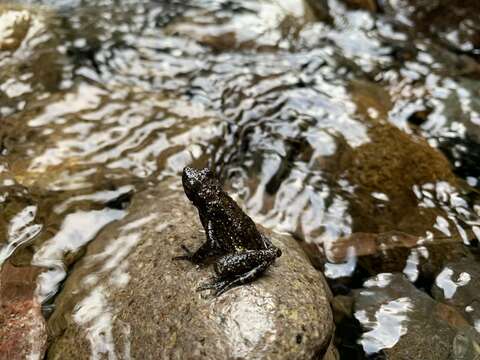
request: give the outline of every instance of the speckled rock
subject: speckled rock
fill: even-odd
[[[127,217],[107,227],[89,247],[85,256],[74,268],[56,302],[56,309],[49,321],[49,328],[54,337],[47,355],[48,359],[84,359],[90,356],[105,356],[121,358],[154,359],[336,359],[337,355],[331,343],[334,327],[329,303],[330,295],[322,275],[311,266],[295,241],[290,237],[277,235],[264,230],[284,253],[261,278],[250,284],[235,288],[216,298],[207,293],[197,293],[194,288],[213,275],[211,267],[196,267],[187,262],[172,261],[172,257],[181,253],[180,244],[195,248],[204,241],[204,236],[196,211],[188,202],[180,189],[168,190],[158,188],[135,196]]]
[[[19,360],[23,359],[38,360],[43,359],[47,343],[46,322],[42,315],[40,305],[36,300],[34,295],[35,281],[40,271],[40,268],[28,267],[17,267],[5,262],[1,268],[0,277],[0,360]]]
[[[384,273],[370,279],[364,283],[364,289],[356,291],[354,299],[354,315],[360,323],[365,331],[361,337],[360,342],[366,353],[371,354],[383,351],[385,360],[395,360],[419,359],[428,360],[467,360],[480,359],[480,336],[455,308],[436,301],[413,285],[401,274]]]

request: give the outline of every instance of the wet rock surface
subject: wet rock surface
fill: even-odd
[[[30,15],[26,10],[18,11],[7,9],[0,7],[0,21],[2,28],[0,28],[0,51],[5,50],[10,50],[8,51],[16,50],[20,45],[28,31],[31,19]]]
[[[204,235],[195,210],[180,191],[158,187],[135,196],[126,217],[106,228],[88,248],[85,257],[75,266],[55,303],[56,309],[49,321],[49,328],[54,336],[47,359],[75,358],[82,359],[98,355],[152,359],[164,358],[183,359],[336,359],[336,353],[331,344],[334,327],[329,303],[330,295],[322,275],[311,266],[299,247],[292,238],[278,235],[262,229],[282,251],[283,255],[267,271],[262,277],[250,284],[234,288],[217,298],[195,291],[196,287],[214,274],[211,267],[196,267],[187,262],[172,261],[172,257],[182,252],[180,245],[184,244],[193,249],[204,242]]]
[[[424,281],[432,282],[437,274],[442,270],[444,265],[452,261],[458,261],[465,259],[475,260],[467,245],[463,243],[461,239],[452,237],[434,238],[416,236],[397,231],[390,232],[377,234],[371,233],[355,233],[345,238],[338,239],[327,251],[328,261],[334,264],[344,263],[354,259],[358,266],[369,275],[374,275],[386,272],[403,272],[413,283],[420,278]]]
[[[0,274],[0,359],[5,360],[19,360],[24,359],[39,360],[43,358],[47,345],[47,335],[46,322],[42,314],[40,304],[36,299],[34,294],[35,286],[35,281],[41,269],[32,267],[17,267],[6,262],[1,269]]]
[[[377,0],[344,0],[344,1],[347,5],[348,6],[354,9],[362,9],[367,10],[373,12],[377,12],[378,8]]]
[[[303,26],[310,23],[329,20],[328,3],[324,0],[305,0],[293,2],[286,2],[281,4],[265,1],[246,1],[234,4],[224,4],[225,9],[231,6],[234,11],[230,13],[215,13],[208,9],[192,18],[186,11],[186,16],[175,19],[166,29],[166,33],[170,35],[181,35],[192,39],[202,46],[206,46],[215,51],[230,51],[234,49],[243,51],[253,50],[270,52],[295,46],[294,42],[299,39]]]
[[[433,226],[438,215],[446,216],[443,211],[434,207],[419,207],[417,202],[421,201],[412,190],[416,184],[432,184],[433,188],[429,189],[435,197],[436,188],[433,184],[443,182],[457,188],[457,182],[446,158],[438,151],[429,146],[424,140],[406,135],[393,125],[375,124],[368,130],[372,141],[353,149],[350,153],[346,153],[339,167],[340,173],[344,173],[356,189],[356,197],[351,201],[352,212],[356,221],[353,225],[354,231],[375,232],[382,232],[388,229],[393,229],[421,235]],[[404,171],[411,166],[416,171]]]
[[[4,117],[10,115],[17,110],[23,109],[26,99],[35,99],[34,92],[38,95],[46,91],[51,91],[57,88],[62,76],[61,64],[66,60],[58,49],[59,43],[58,35],[54,32],[55,20],[53,13],[46,8],[40,7],[5,3],[0,5],[0,97],[1,104],[0,109],[0,116]]]
[[[432,289],[432,294],[437,301],[443,302],[453,306],[469,321],[471,325],[475,327],[478,332],[480,332],[480,263],[476,260],[465,260],[447,264],[436,276],[435,283]]]
[[[431,37],[433,41],[437,41],[450,48],[457,53],[466,53],[478,59],[480,47],[480,30],[478,22],[478,13],[480,6],[476,0],[468,0],[464,1],[458,0],[453,1],[441,0],[432,1],[416,0],[403,0],[398,2],[394,1],[388,1],[382,2],[384,11],[395,16],[406,24],[411,20],[415,25],[416,30]],[[450,16],[444,16],[447,12]]]
[[[355,292],[354,301],[354,316],[360,323],[365,331],[360,338],[364,351],[368,354],[376,353],[382,350],[386,359],[423,359],[427,360],[454,359],[459,360],[476,359],[480,357],[480,335],[468,323],[456,309],[447,305],[437,302],[428,295],[414,287],[403,274],[383,273],[365,282],[364,288]]]

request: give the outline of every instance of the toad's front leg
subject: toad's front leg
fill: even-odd
[[[213,229],[213,225],[211,221],[205,221],[206,227],[206,242],[201,245],[195,252],[191,252],[185,245],[180,245],[186,254],[185,255],[175,256],[172,260],[187,260],[195,264],[199,264],[203,262],[207,258],[211,256],[220,254],[221,252],[215,240]]]
[[[203,284],[198,287],[197,291],[209,289],[213,289],[216,296],[220,295],[233,287],[250,282],[258,277],[273,263],[275,259],[281,255],[281,250],[273,246],[272,248],[263,250],[248,250],[243,252],[226,255],[220,258],[215,264],[215,270],[217,277],[212,282]]]

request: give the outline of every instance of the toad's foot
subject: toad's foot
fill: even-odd
[[[210,289],[214,289],[214,296],[219,296],[228,290],[232,288],[240,285],[245,284],[254,280],[258,277],[272,264],[274,260],[272,260],[260,265],[244,274],[238,276],[232,279],[223,279],[219,278],[211,283],[207,283],[200,285],[197,289],[197,291],[201,291]]]

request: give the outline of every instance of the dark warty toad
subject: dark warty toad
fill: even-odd
[[[187,260],[195,264],[204,263],[208,258],[216,257],[214,268],[216,276],[212,281],[199,286],[197,291],[212,289],[217,297],[233,287],[250,282],[259,277],[282,253],[280,249],[274,246],[268,238],[257,230],[256,226],[252,219],[244,213],[236,203],[223,189],[211,170],[207,168],[201,169],[185,167],[183,171],[182,180],[184,190],[186,195],[198,211],[201,223],[206,233],[206,242],[198,248],[195,252],[191,252],[185,245],[181,246],[187,254],[173,258],[177,260]]]

